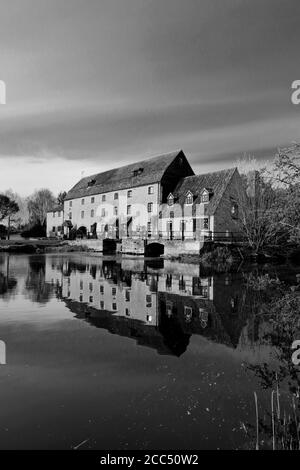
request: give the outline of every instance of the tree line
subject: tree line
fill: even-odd
[[[60,192],[57,197],[48,189],[44,188],[35,191],[31,196],[24,198],[11,190],[6,191],[0,195],[0,237],[9,239],[11,232],[20,232],[25,235],[42,237],[46,235],[46,222],[47,212],[53,209],[54,205],[62,205],[66,195],[66,191]]]

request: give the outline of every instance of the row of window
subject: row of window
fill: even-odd
[[[57,214],[58,219],[59,218],[61,217],[61,211],[58,211]],[[56,212],[53,212],[53,218],[55,218],[56,216]]]
[[[194,201],[194,198],[192,193],[190,192],[188,192],[185,198],[185,205],[192,205]],[[207,203],[210,201],[210,197],[209,193],[203,193],[200,199],[202,203]],[[174,205],[174,197],[171,193],[167,199],[169,207],[170,206]]]
[[[148,194],[150,195],[154,194],[154,186],[149,186],[148,189]],[[132,196],[133,191],[132,190],[128,190],[127,193],[127,198],[131,198]],[[116,193],[114,193],[114,200],[118,200],[119,199],[119,195],[116,191]],[[91,197],[90,203],[95,203],[95,196]],[[102,202],[106,202],[106,195],[102,195]],[[81,205],[84,205],[85,203],[85,198],[82,198],[81,201]],[[73,207],[72,206],[73,201],[69,201],[69,207]]]
[[[153,203],[148,203],[147,207],[148,213],[152,213],[153,211]],[[101,212],[101,217],[106,217],[107,213],[107,212],[104,207]],[[131,215],[131,205],[128,205],[127,208],[127,215]],[[118,214],[118,207],[114,207],[114,215],[117,216]],[[92,217],[92,219],[95,215],[95,212],[93,208],[90,213],[90,217]],[[83,211],[81,211],[81,218],[83,219],[85,216],[85,212]],[[72,220],[72,212],[70,212],[69,215],[69,220]]]

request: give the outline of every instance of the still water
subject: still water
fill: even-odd
[[[0,256],[0,339],[7,344],[7,365],[0,365],[0,449],[70,449],[83,442],[81,449],[229,449],[254,447],[255,437],[255,407],[253,393],[257,392],[260,415],[267,420],[270,407],[270,389],[262,385],[254,367],[276,361],[276,350],[265,338],[265,332],[271,328],[267,321],[258,320],[253,307],[253,300],[245,286],[243,271],[214,275],[200,270],[199,266],[159,260],[105,258],[82,254]],[[292,280],[296,274],[291,270],[276,268],[279,276]]]

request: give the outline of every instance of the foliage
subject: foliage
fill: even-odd
[[[9,198],[8,196],[4,195],[0,195],[0,221],[4,220],[9,218],[15,214],[19,211],[19,207],[17,203]]]
[[[67,192],[66,191],[62,191],[58,194],[57,198],[57,202],[59,205],[63,205],[65,198],[67,194]]]
[[[46,229],[44,225],[36,224],[35,225],[29,226],[24,230],[21,232],[21,236],[24,238],[34,238],[45,237],[46,235]]]

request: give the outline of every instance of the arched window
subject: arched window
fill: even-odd
[[[175,205],[174,204],[174,197],[172,193],[170,193],[167,199],[167,202],[169,206]]]

